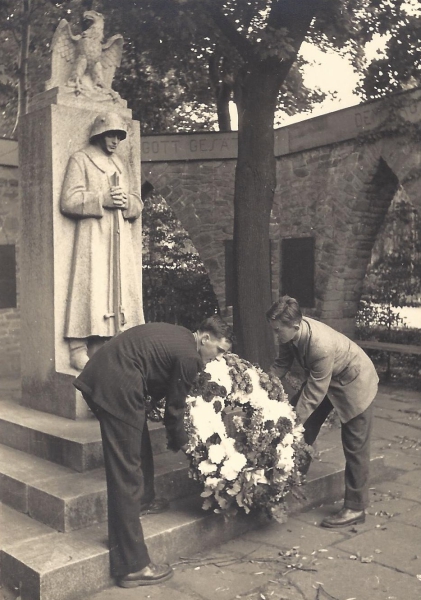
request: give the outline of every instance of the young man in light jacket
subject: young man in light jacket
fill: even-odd
[[[279,342],[279,354],[270,371],[282,379],[290,370],[295,359],[305,371],[306,379],[298,393],[290,399],[305,430],[304,436],[306,443],[312,445],[330,411],[335,408],[341,422],[341,436],[346,463],[345,470],[345,490],[344,505],[339,512],[324,519],[320,525],[331,528],[344,527],[365,521],[365,509],[368,503],[370,448],[373,414],[372,404],[377,392],[378,378],[374,365],[362,349],[348,338],[325,324],[302,315],[298,302],[289,296],[282,296],[266,313],[267,319]]]

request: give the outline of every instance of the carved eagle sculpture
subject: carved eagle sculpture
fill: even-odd
[[[104,26],[104,16],[96,11],[86,11],[83,15],[84,32],[79,35],[73,35],[69,22],[65,19],[61,20],[54,34],[51,46],[52,58],[52,74],[51,79],[48,83],[48,88],[65,84],[75,88],[76,93],[80,93],[84,89],[110,89],[116,68],[120,66],[122,55],[123,37],[118,34],[111,37],[103,44]]]

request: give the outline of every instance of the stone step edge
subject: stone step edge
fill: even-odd
[[[24,542],[7,546],[1,552],[2,584],[10,588],[20,589],[21,600],[68,600],[95,592],[114,584],[108,573],[108,550],[106,544],[106,524],[100,524],[74,532],[62,534],[54,532],[40,537],[38,550],[33,541],[29,549],[32,554],[28,558],[28,544]],[[223,542],[261,524],[259,520],[240,513],[233,519],[226,520],[220,515],[201,511],[202,498],[195,496],[173,503],[168,513],[143,517],[145,536],[153,561],[171,562],[182,556],[189,556],[202,549],[204,544],[209,547]],[[327,502],[333,502],[343,497],[343,468],[307,481],[304,497],[298,502],[295,498],[288,497],[288,514],[294,514]],[[392,476],[392,470],[384,465],[383,456],[371,460],[373,474],[372,483]],[[80,580],[84,582],[85,588],[80,590]],[[192,528],[197,533],[192,536]]]
[[[51,474],[40,479],[34,479],[34,468],[28,469],[31,462],[45,468],[49,462],[0,445],[0,501],[14,509],[25,514],[59,531],[72,531],[106,520],[106,485],[105,472],[103,468],[93,470],[86,473],[78,473],[64,467],[60,467],[51,463]],[[172,500],[191,494],[199,489],[198,484],[188,477],[188,459],[181,453],[167,453],[154,456],[155,470],[155,487],[157,495],[167,497]],[[7,467],[11,462],[18,463],[17,473],[13,473],[13,469]],[[18,476],[21,469],[22,475]],[[80,519],[82,513],[84,518]]]
[[[82,421],[74,421],[21,406],[15,403],[3,400],[0,404],[0,443],[9,447],[73,469],[80,472],[100,467],[103,463],[102,446],[99,424],[94,417]],[[149,428],[154,455],[166,451],[166,436],[164,427],[161,423],[149,422]]]
[[[101,436],[98,420],[93,416],[85,419],[77,420],[68,419],[57,415],[36,410],[32,408],[23,406],[11,400],[3,399],[0,402],[0,420],[27,428],[38,432],[47,434],[77,443],[91,443],[96,441],[101,442]],[[148,427],[151,432],[157,429],[163,429],[163,424],[158,422],[148,421]]]
[[[63,534],[54,532],[32,540],[30,545],[25,542],[4,547],[0,553],[2,585],[9,590],[20,590],[20,600],[67,600],[84,597],[115,584],[109,574],[109,566],[106,523],[75,532]],[[174,562],[179,556],[193,554],[202,549],[204,544],[211,546],[226,541],[245,532],[254,524],[243,515],[239,515],[228,522],[220,515],[213,513],[206,513],[201,509],[202,499],[197,496],[173,503],[171,510],[167,513],[142,517],[145,539],[152,559],[156,562]]]

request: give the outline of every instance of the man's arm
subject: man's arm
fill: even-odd
[[[294,355],[292,350],[288,344],[280,344],[277,358],[271,366],[269,372],[276,376],[281,380],[291,368],[294,360]]]
[[[186,398],[201,366],[199,357],[178,358],[172,372],[168,387],[164,416],[164,424],[167,432],[168,448],[172,450],[177,451],[188,444],[188,437],[184,428],[184,414],[186,402]]]
[[[326,396],[331,381],[334,362],[333,352],[328,352],[327,350],[323,350],[321,355],[316,358],[311,362],[310,369],[310,373],[302,390],[296,406],[297,416],[303,424]]]

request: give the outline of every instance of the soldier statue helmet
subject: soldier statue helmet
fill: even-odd
[[[99,114],[95,119],[91,128],[89,139],[91,143],[99,136],[105,133],[112,131],[119,132],[121,141],[125,139],[127,135],[127,126],[122,117],[116,113],[107,113]]]

